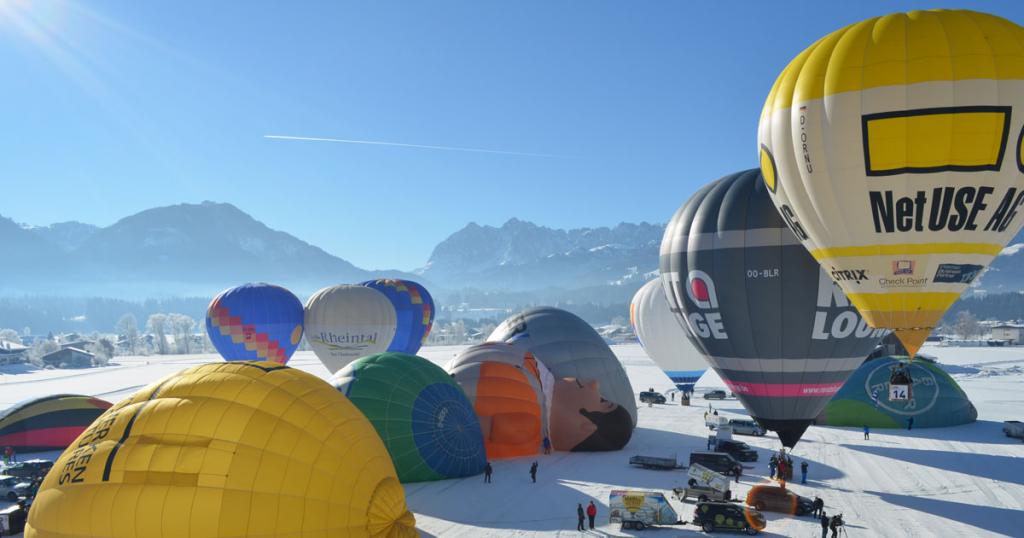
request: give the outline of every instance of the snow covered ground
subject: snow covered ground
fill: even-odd
[[[1024,348],[959,348],[927,347],[922,352],[938,357],[943,364],[963,368],[954,374],[978,408],[980,418],[975,424],[943,429],[904,431],[873,431],[868,442],[857,429],[811,427],[793,452],[795,461],[807,460],[810,465],[808,485],[792,484],[788,487],[802,495],[823,497],[828,513],[843,512],[849,536],[1024,536],[1024,443],[1002,436],[1000,420],[1024,418]],[[702,423],[706,402],[698,397],[692,407],[665,405],[640,408],[638,428],[626,449],[620,452],[539,456],[538,484],[530,484],[527,459],[494,462],[493,484],[484,484],[481,477],[405,485],[407,497],[423,536],[486,537],[523,536],[691,536],[702,534],[693,526],[666,527],[655,531],[622,531],[607,522],[608,492],[616,488],[668,490],[685,482],[683,471],[658,471],[629,468],[627,460],[633,454],[673,456],[685,461],[691,451],[705,449],[707,431]],[[90,370],[35,370],[0,367],[0,409],[29,397],[62,392],[86,393],[114,401],[165,375],[192,365],[219,359],[214,355],[116,358],[116,365]],[[636,344],[613,347],[629,374],[635,392],[651,387],[663,392],[673,386]],[[769,453],[780,445],[771,432],[763,438],[741,438],[759,450],[760,459],[732,490],[742,496],[753,485],[765,481]],[[820,526],[812,519],[768,514],[767,536],[820,536]],[[585,533],[575,531],[575,504],[592,500],[599,506],[599,529]],[[298,353],[289,364],[324,378],[330,377],[311,352]],[[443,366],[461,347],[429,347],[420,354]],[[745,415],[737,400],[713,403],[723,414]],[[671,501],[683,520],[692,518],[694,504]],[[698,386],[710,387],[718,384],[712,372]]]

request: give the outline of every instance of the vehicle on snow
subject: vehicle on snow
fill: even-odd
[[[695,508],[692,524],[699,526],[705,532],[709,533],[719,530],[730,530],[744,532],[749,535],[753,535],[765,529],[766,525],[765,517],[758,510],[741,506],[736,504],[724,502],[698,502]]]
[[[701,502],[710,500],[727,501],[731,499],[730,482],[728,477],[694,462],[688,469],[688,487],[682,488],[673,488],[674,496],[682,502],[691,497]]]
[[[801,516],[810,514],[813,510],[813,500],[800,496],[780,486],[756,485],[747,493],[746,504],[755,508],[760,511],[769,511]]]
[[[732,455],[733,457],[742,462],[754,462],[758,461],[758,453],[744,442],[732,440],[721,440],[717,442],[717,452],[724,452]]]
[[[11,502],[17,501],[19,494],[15,488],[20,481],[18,478],[6,475],[0,475],[0,499]]]
[[[646,469],[653,469],[668,470],[677,469],[682,467],[675,457],[671,458],[648,456],[636,455],[629,458],[629,464],[642,467]]]
[[[53,465],[52,461],[36,459],[11,464],[5,468],[4,473],[8,475],[20,478],[43,478]]]
[[[722,452],[714,452],[700,451],[700,452],[691,452],[689,461],[690,465],[699,464],[710,469],[715,472],[730,476],[735,476],[737,468],[742,468],[741,463],[730,454]]]
[[[611,490],[609,500],[609,523],[620,523],[623,529],[632,529],[641,530],[654,525],[675,525],[681,523],[677,514],[663,494],[658,492],[631,490]]]
[[[766,430],[755,421],[751,419],[730,419],[728,423],[732,428],[733,433],[742,435],[763,436],[766,434]]]
[[[654,391],[644,391],[639,394],[639,398],[640,402],[645,403],[663,404],[667,402],[665,396],[658,392]]]
[[[726,391],[722,390],[712,390],[704,393],[703,397],[707,400],[716,399],[720,400],[724,400],[727,395]]]

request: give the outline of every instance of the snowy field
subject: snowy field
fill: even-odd
[[[1024,418],[1024,348],[973,348],[927,347],[921,352],[937,357],[961,384],[979,410],[979,422],[961,427],[911,431],[873,431],[868,442],[858,429],[811,427],[793,452],[794,460],[810,462],[808,485],[791,484],[789,488],[802,495],[823,497],[828,513],[843,512],[849,536],[1024,536],[1024,443],[1003,437],[1000,421]],[[633,469],[626,462],[634,454],[673,456],[685,461],[691,451],[705,449],[707,431],[702,422],[706,403],[698,397],[692,407],[665,405],[640,408],[638,428],[625,451],[608,453],[557,453],[539,457],[538,484],[529,483],[528,459],[495,462],[493,484],[484,484],[481,477],[405,485],[408,500],[423,536],[486,537],[525,536],[695,536],[703,533],[688,525],[644,531],[622,531],[607,522],[609,490],[621,488],[668,490],[685,482],[685,472]],[[86,370],[34,370],[0,366],[0,409],[30,397],[62,392],[84,393],[115,402],[154,380],[189,366],[219,359],[214,355],[157,357],[118,357],[113,366]],[[663,392],[673,386],[636,344],[612,347],[628,371],[635,392],[651,387]],[[765,481],[769,454],[780,445],[771,432],[763,438],[741,438],[760,450],[760,461],[752,464],[733,491],[742,497],[752,485]],[[769,513],[765,536],[821,536],[818,521]],[[592,500],[599,507],[598,530],[582,533],[576,531],[575,505]],[[310,351],[297,354],[289,364],[326,379],[330,376]],[[429,347],[420,354],[443,366],[461,347]],[[724,415],[745,414],[736,400],[713,403]],[[671,500],[683,520],[691,519],[694,505]],[[717,386],[716,376],[710,372],[697,387]]]

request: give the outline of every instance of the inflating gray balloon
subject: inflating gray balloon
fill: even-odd
[[[688,325],[711,365],[748,410],[765,428],[776,431],[784,445],[792,447],[845,381],[861,365],[886,331],[870,328],[830,278],[804,248],[773,205],[759,171],[754,169],[723,177],[699,190],[679,209],[667,227],[661,247],[660,267],[671,309]],[[853,273],[839,277],[860,278]]]
[[[539,307],[526,310],[503,321],[489,336],[488,341],[517,342],[524,346],[549,369],[555,378],[576,378],[582,382],[597,381],[601,396],[625,409],[629,414],[635,427],[637,419],[636,397],[624,368],[600,335],[586,322],[575,315],[563,310],[551,307]]]

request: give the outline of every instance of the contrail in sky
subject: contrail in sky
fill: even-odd
[[[538,157],[562,157],[557,155],[486,149],[429,145],[413,144],[379,141],[328,138],[314,137],[307,137],[280,135],[264,135],[264,138],[270,139],[304,141],[325,142],[349,144],[375,145],[399,147],[439,150],[484,153],[525,156]]]

